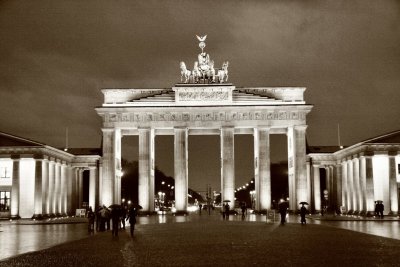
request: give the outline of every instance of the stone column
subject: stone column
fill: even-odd
[[[115,129],[114,134],[114,149],[115,169],[114,192],[113,203],[117,204],[121,204],[121,176],[122,172],[121,157],[121,137],[122,139],[121,129]]]
[[[367,214],[372,216],[375,212],[374,193],[373,172],[372,155],[368,154],[369,155],[365,155],[365,164],[366,184],[366,196]]]
[[[154,129],[146,128],[139,128],[139,203],[143,208],[143,212],[153,212],[154,210],[154,151]],[[177,178],[175,176],[175,184]]]
[[[36,218],[41,218],[42,216],[42,198],[43,196],[42,191],[43,167],[43,163],[42,159],[35,159],[35,179],[34,206],[34,213],[33,217]]]
[[[338,163],[335,165],[334,172],[334,192],[336,196],[336,202],[335,211],[340,208],[343,204],[342,199],[342,167],[340,163]]]
[[[368,210],[367,204],[367,196],[366,177],[366,159],[364,155],[362,154],[361,153],[359,160],[359,172],[361,200],[361,209],[362,213],[360,214],[364,215],[367,214]]]
[[[234,127],[222,127],[221,130],[220,140],[221,152],[221,193],[222,191],[221,199],[222,201],[226,200],[230,200],[230,205],[233,209],[235,201],[234,190],[235,192],[235,183],[234,160]],[[256,194],[256,202],[261,196]],[[261,173],[258,174],[261,175]]]
[[[68,165],[67,168],[67,214],[70,216],[75,214],[73,206],[73,187],[74,175],[72,166]]]
[[[320,212],[321,210],[321,199],[320,180],[320,169],[319,171],[320,166],[318,165],[313,165],[313,198],[314,196],[313,201],[314,207],[316,212]]]
[[[42,178],[43,176],[42,183],[42,214],[44,215],[48,215],[49,195],[48,189],[49,187],[49,163],[48,159],[43,159],[43,163]]]
[[[187,205],[188,183],[188,128],[174,128],[174,162],[175,184],[175,206],[178,212],[183,213],[187,213]]]
[[[67,215],[67,166],[65,162],[61,164],[61,172],[60,179],[61,177],[60,190],[60,212],[63,216]]]
[[[78,193],[78,204],[77,209],[82,208],[83,198],[83,174],[84,170],[83,169],[79,169],[78,174],[77,195]]]
[[[50,216],[55,215],[55,190],[55,163],[54,159],[51,159],[50,163],[49,161],[49,182],[48,193],[49,197],[48,198],[48,213]]]
[[[55,187],[54,192],[55,192],[54,196],[55,196],[54,200],[55,206],[55,213],[58,217],[59,216],[61,212],[60,208],[61,208],[60,198],[61,182],[61,163],[58,161],[57,160],[55,167]]]
[[[11,218],[19,218],[19,205],[20,185],[20,161],[19,157],[17,158],[13,158],[13,175],[12,179],[11,200],[11,204],[10,202],[11,208],[10,206],[11,212]]]
[[[114,199],[115,172],[115,166],[114,143],[114,129],[102,129],[103,133],[103,162],[102,175],[101,196],[102,204],[107,206],[111,205]]]
[[[312,183],[311,168],[311,163],[310,159],[308,159],[307,164],[307,203],[312,204],[313,203],[312,198]],[[313,205],[309,205],[311,206],[308,208],[312,209]]]
[[[256,196],[255,209],[259,211],[266,210],[271,208],[271,186],[270,163],[270,151],[269,132],[268,128],[260,129],[262,128],[254,128],[254,138],[255,170],[255,186]]]
[[[89,207],[92,207],[93,212],[95,209],[96,211],[96,183],[97,171],[95,167],[90,167],[89,170]]]
[[[353,168],[352,162],[351,159],[347,159],[346,164],[347,164],[347,168],[348,186],[348,191],[347,189],[348,195],[348,201],[349,211],[352,215],[354,213],[356,209],[355,204],[356,199],[355,194],[354,187]]]
[[[397,215],[399,210],[398,209],[398,188],[396,174],[396,161],[397,151],[393,151],[395,152],[389,152],[389,180],[390,208],[390,214],[392,214]]]
[[[359,160],[356,154],[352,160],[353,177],[354,189],[354,198],[355,200],[354,213],[359,214],[362,210],[361,204],[362,204],[361,192],[360,187],[359,168]]]
[[[293,128],[294,144],[295,145],[294,150],[295,154],[294,163],[295,177],[294,175],[295,183],[295,190],[296,196],[289,196],[290,202],[290,209],[297,210],[300,201],[307,201],[307,185],[306,150],[306,133],[307,125],[303,125],[299,126],[296,126]]]
[[[341,162],[342,184],[342,206],[345,206],[346,210],[346,212],[347,214],[349,210],[348,197],[348,185],[347,168],[347,164],[345,160]]]

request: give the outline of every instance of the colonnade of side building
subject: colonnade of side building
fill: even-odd
[[[10,178],[3,178],[1,186],[5,191],[10,190],[10,208],[9,213],[11,218],[36,218],[71,215],[75,215],[75,209],[82,208],[83,198],[83,171],[89,170],[89,206],[96,207],[99,203],[99,195],[98,191],[99,183],[99,176],[98,165],[82,167],[76,166],[72,163],[52,157],[44,156],[27,156],[15,154],[8,159],[4,157],[0,159],[10,170]]]
[[[375,214],[375,205],[376,201],[382,201],[385,207],[385,214],[398,214],[399,210],[399,192],[400,184],[397,171],[400,161],[400,153],[396,150],[381,151],[383,147],[374,151],[367,146],[361,145],[358,149],[363,151],[354,153],[349,152],[345,149],[329,155],[310,155],[312,162],[311,174],[313,182],[312,186],[313,190],[312,195],[312,208],[318,212],[322,210],[325,205],[332,210],[343,212],[347,214],[364,215],[371,215]],[[325,169],[325,178],[326,192],[320,191],[320,169]],[[387,150],[389,145],[385,144]]]

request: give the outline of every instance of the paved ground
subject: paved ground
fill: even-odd
[[[0,266],[213,266],[217,265],[236,266],[341,266],[399,266],[400,246],[400,240],[376,236],[310,222],[305,226],[299,224],[297,218],[291,217],[286,225],[282,226],[265,218],[248,216],[243,222],[239,217],[232,217],[230,221],[224,221],[217,215],[203,216],[190,216],[184,217],[162,216],[140,217],[134,239],[129,237],[128,230],[120,232],[119,238],[112,237],[110,232],[100,233],[78,240],[66,243],[47,249],[21,255],[0,262]]]

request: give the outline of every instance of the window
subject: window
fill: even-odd
[[[11,173],[8,167],[0,167],[0,179],[3,178],[11,178]]]
[[[0,211],[9,211],[10,209],[10,191],[0,191]]]

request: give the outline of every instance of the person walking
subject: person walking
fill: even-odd
[[[127,207],[125,206],[123,206],[121,210],[120,219],[121,224],[120,225],[121,229],[125,230],[125,222],[127,214]]]
[[[225,212],[225,219],[228,220],[229,220],[230,206],[228,203],[226,203],[224,208]]]
[[[243,220],[245,218],[247,209],[246,204],[246,202],[242,202],[241,204],[242,218]]]
[[[137,212],[135,208],[133,206],[129,208],[128,215],[126,219],[130,224],[130,232],[132,238],[134,236],[134,232],[136,221]]]
[[[304,224],[302,223],[306,224],[306,217],[305,217],[307,213],[307,210],[304,204],[303,203],[301,208],[300,208],[301,224]]]
[[[120,208],[116,207],[112,207],[111,211],[112,229],[112,235],[117,237],[118,235],[119,224],[120,218]]]
[[[281,219],[280,224],[283,225],[285,224],[287,209],[287,203],[283,201],[279,205],[279,211]]]
[[[88,223],[88,233],[93,233],[94,231],[95,214],[94,213],[91,206],[90,208],[89,206],[89,209],[87,213]]]

